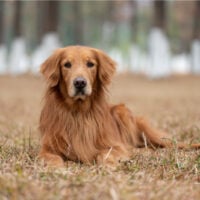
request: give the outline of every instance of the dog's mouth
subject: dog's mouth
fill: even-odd
[[[83,100],[81,101],[85,100],[86,96],[85,90],[83,89],[79,90],[76,90],[74,97],[75,100]]]
[[[75,96],[85,96],[86,94],[85,95],[85,90],[83,89],[76,89]]]

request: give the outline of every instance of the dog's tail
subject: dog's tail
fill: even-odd
[[[143,139],[145,145],[147,145],[153,148],[160,147],[167,147],[171,148],[172,147],[176,147],[180,149],[200,149],[200,143],[194,144],[188,144],[176,142],[166,133],[158,130],[150,125],[148,121],[145,118],[141,117],[136,117],[136,123],[141,139]]]

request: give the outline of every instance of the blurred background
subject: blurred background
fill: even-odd
[[[31,73],[38,74],[39,66],[56,48],[68,45],[78,45],[76,44],[91,46],[102,49],[118,62],[118,72],[128,72],[146,75],[151,78],[159,78],[169,76],[175,74],[200,74],[200,1],[189,1],[171,0],[167,1],[145,0],[123,0],[101,1],[0,1],[0,74],[16,74]]]

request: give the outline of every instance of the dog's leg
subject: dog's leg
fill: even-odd
[[[129,154],[126,150],[122,148],[117,146],[118,147],[110,147],[109,149],[101,151],[97,156],[97,159],[96,160],[98,165],[112,166],[116,166],[121,161],[129,160],[130,159]]]
[[[184,149],[196,149],[200,148],[200,143],[198,144],[186,144],[178,142],[179,143],[174,143],[171,137],[167,134],[163,132],[158,130],[150,125],[148,121],[145,118],[141,117],[136,117],[136,123],[141,135],[144,134],[144,138],[145,136],[149,144],[155,147],[171,147],[176,146],[177,148]]]
[[[45,164],[51,167],[64,167],[64,162],[62,158],[58,155],[54,154],[43,149],[39,154],[39,159],[43,161],[44,161]]]
[[[150,124],[144,117],[136,117],[135,119],[136,123],[140,136],[145,142],[146,139],[146,144],[147,142],[148,146],[157,147],[170,147],[172,144],[172,140],[170,136],[164,132],[158,130],[151,125]]]
[[[111,108],[111,113],[116,122],[121,138],[122,142],[133,147],[144,147],[146,146],[154,148],[161,147],[173,147],[175,146],[181,149],[182,148],[191,148],[196,149],[200,148],[200,144],[190,144],[179,143],[175,144],[170,136],[170,135],[155,128],[143,117],[135,117],[131,111],[123,105],[117,105],[112,107]]]
[[[116,123],[119,133],[122,143],[125,144],[127,149],[132,149],[132,147],[137,147],[143,145],[143,141],[141,141],[140,135],[138,129],[135,118],[130,110],[122,104],[118,105],[111,107],[111,114]]]

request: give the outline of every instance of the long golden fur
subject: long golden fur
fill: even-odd
[[[157,130],[150,125],[144,118],[135,116],[128,108],[123,105],[110,105],[107,101],[106,91],[108,86],[115,71],[115,62],[103,52],[93,48],[81,46],[71,46],[59,49],[42,64],[41,71],[45,78],[48,84],[45,99],[44,106],[41,113],[40,122],[40,129],[42,137],[42,146],[39,156],[46,161],[49,165],[58,166],[63,166],[65,160],[77,161],[90,164],[94,163],[101,164],[115,164],[122,159],[128,159],[134,148],[147,146],[152,147],[169,147],[173,145],[169,136],[165,133]],[[178,144],[178,148],[187,148],[186,144]],[[194,144],[189,146],[195,148],[199,148],[200,144]]]

